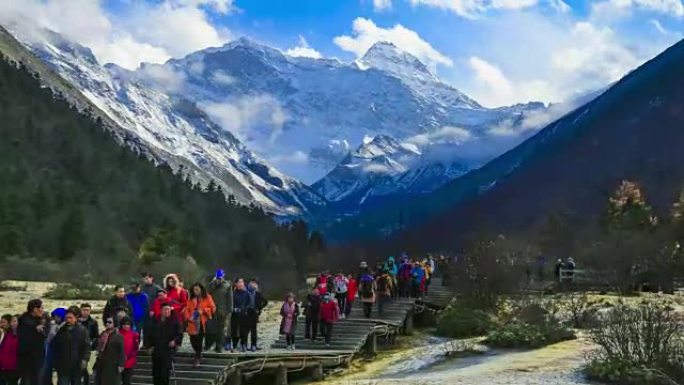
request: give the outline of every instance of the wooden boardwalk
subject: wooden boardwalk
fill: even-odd
[[[177,385],[240,385],[248,382],[253,378],[267,376],[273,385],[287,385],[288,374],[297,372],[307,376],[313,380],[323,380],[326,371],[348,367],[353,359],[362,355],[371,356],[377,352],[378,341],[392,343],[397,335],[412,332],[414,313],[422,311],[426,308],[436,311],[443,308],[450,302],[454,295],[449,288],[443,287],[440,279],[434,278],[428,296],[422,299],[402,298],[390,301],[384,306],[383,313],[379,315],[377,304],[373,308],[371,316],[367,319],[363,313],[361,302],[356,300],[349,317],[339,320],[334,326],[330,347],[326,347],[321,335],[314,341],[304,340],[305,321],[302,316],[298,321],[296,335],[296,351],[287,351],[284,336],[280,336],[269,348],[263,351],[242,353],[204,353],[202,361],[202,367],[192,368],[192,353],[177,353],[174,360],[175,372],[170,383]],[[138,367],[134,370],[133,385],[152,385],[150,356],[140,353]]]

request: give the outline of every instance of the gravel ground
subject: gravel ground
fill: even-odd
[[[475,344],[484,354],[458,358],[444,359],[444,352],[450,350],[453,344],[447,341],[428,340],[427,345],[396,352],[376,362],[367,364],[365,370],[342,376],[329,383],[339,385],[374,385],[378,384],[447,385],[586,385],[593,384],[582,377],[581,371],[585,355],[592,347],[584,337],[578,340],[564,342],[533,351],[512,351],[498,350],[492,351]],[[418,338],[425,340],[425,335]]]

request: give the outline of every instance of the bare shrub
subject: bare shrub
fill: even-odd
[[[627,384],[635,383],[635,379],[639,378],[640,384],[655,383],[676,383],[684,380],[684,349],[682,338],[683,326],[677,320],[669,303],[665,302],[644,302],[637,306],[629,306],[621,302],[600,317],[600,323],[590,331],[591,338],[599,347],[590,360],[588,368],[589,375],[601,380],[605,380]],[[655,382],[642,378],[660,378]]]

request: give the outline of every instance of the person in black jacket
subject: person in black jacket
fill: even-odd
[[[29,301],[27,308],[27,312],[21,315],[19,319],[18,334],[19,341],[18,356],[18,363],[21,380],[21,385],[39,385],[40,372],[45,360],[45,350],[46,330],[43,306],[41,299],[34,299]]]
[[[59,330],[51,343],[51,348],[53,352],[53,359],[52,366],[57,371],[58,385],[81,385],[82,373],[87,366],[90,356],[90,341],[88,332],[82,325],[78,323],[78,318],[79,309],[71,307],[67,310],[65,318],[65,323]]]
[[[162,290],[161,286],[154,283],[154,276],[149,273],[143,273],[142,276],[143,283],[140,290],[147,295],[148,299],[149,311],[145,320],[143,328],[143,350],[147,350],[151,344],[153,333],[152,329],[155,323],[154,318],[153,305],[159,291]]]
[[[249,326],[247,314],[247,308],[250,304],[250,296],[242,278],[235,279],[235,288],[233,291],[233,310],[231,316],[231,329],[232,347],[231,352],[238,349],[242,352],[247,351],[247,346],[249,330]]]
[[[311,341],[315,341],[317,337],[320,318],[320,310],[322,298],[321,297],[318,288],[314,288],[310,294],[308,294],[306,302],[304,306],[305,322],[305,339],[310,339]]]
[[[172,308],[170,304],[166,303],[161,305],[161,317],[154,328],[152,361],[153,381],[154,385],[169,385],[169,375],[172,368],[172,360],[177,347],[181,344],[182,329],[177,316],[172,315]]]
[[[133,311],[131,306],[129,302],[126,297],[126,293],[123,286],[115,286],[115,295],[110,298],[107,302],[104,309],[103,314],[103,321],[110,317],[117,320],[117,313],[120,309],[124,309],[128,316],[132,317]]]
[[[109,317],[104,319],[105,329],[98,338],[97,357],[94,368],[95,381],[95,385],[121,385],[122,379],[121,373],[123,372],[126,358],[124,340],[115,326],[114,317]]]
[[[99,330],[97,321],[90,315],[92,309],[91,305],[87,303],[83,303],[80,307],[79,323],[87,330],[90,346],[90,350],[94,352],[97,348],[97,343],[99,335]],[[87,367],[83,369],[82,378],[82,383],[86,385],[90,383],[90,374]]]
[[[268,302],[259,290],[257,279],[252,279],[249,284],[248,288],[248,292],[250,299],[249,305],[247,306],[246,321],[250,337],[250,344],[251,342],[250,350],[254,352],[262,349],[257,346],[258,339],[257,330],[257,325],[259,321],[259,318],[264,308],[267,306]]]

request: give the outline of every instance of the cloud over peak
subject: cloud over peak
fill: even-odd
[[[334,43],[342,49],[361,57],[377,42],[389,42],[418,58],[433,69],[438,65],[443,65],[449,67],[453,65],[453,61],[449,58],[437,50],[429,43],[420,37],[418,33],[405,27],[399,23],[389,28],[382,28],[375,24],[372,20],[359,17],[354,20],[352,27],[352,34],[338,36],[333,39]]]

